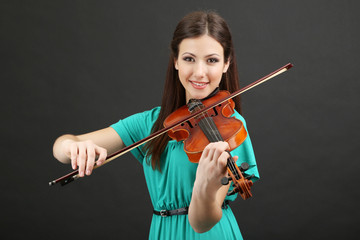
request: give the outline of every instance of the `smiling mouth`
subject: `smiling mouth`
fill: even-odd
[[[199,82],[189,81],[190,83],[198,87],[203,87],[207,85],[209,83],[207,82]]]

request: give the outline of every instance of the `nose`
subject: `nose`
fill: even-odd
[[[197,79],[201,79],[205,77],[207,69],[206,70],[206,65],[202,62],[197,62],[194,66],[194,77]]]

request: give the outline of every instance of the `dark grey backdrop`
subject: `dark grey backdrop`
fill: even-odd
[[[152,209],[141,167],[133,157],[129,154],[95,171],[93,175],[64,187],[47,185],[48,181],[68,173],[71,167],[58,163],[52,156],[52,143],[60,135],[66,133],[78,134],[106,127],[124,117],[159,105],[168,57],[168,45],[175,25],[182,16],[191,11],[201,9],[215,9],[227,20],[233,33],[241,80],[243,86],[291,61],[295,66],[290,71],[243,95],[243,114],[247,121],[262,178],[253,188],[253,198],[245,201],[239,198],[232,206],[245,239],[352,239],[359,231],[356,227],[359,217],[359,176],[359,81],[359,2],[342,0],[302,1],[297,0],[271,1],[266,0],[190,1],[7,1],[2,0],[0,5],[1,47],[1,173],[0,178],[1,200],[0,226],[2,239],[48,238],[53,239],[127,239],[147,239]]]

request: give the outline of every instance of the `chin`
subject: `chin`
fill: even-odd
[[[209,94],[195,94],[190,97],[188,98],[191,99],[202,99],[206,98]]]

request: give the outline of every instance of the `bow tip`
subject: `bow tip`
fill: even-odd
[[[285,68],[288,70],[294,66],[292,63],[287,63],[289,64],[285,65]]]

